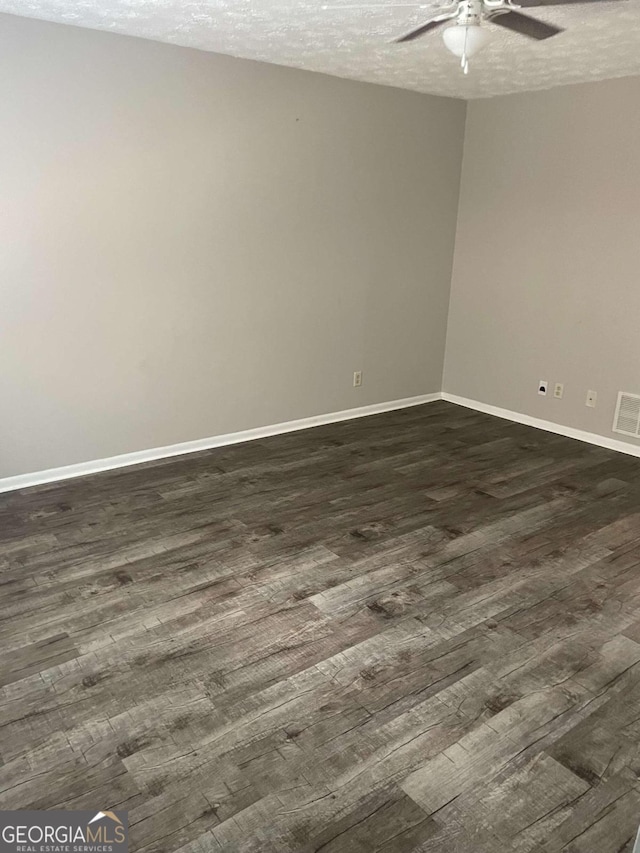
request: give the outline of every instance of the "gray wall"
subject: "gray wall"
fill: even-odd
[[[640,393],[640,130],[640,78],[630,78],[469,103],[443,388],[450,393],[625,441],[611,430],[618,389]],[[564,399],[542,398],[536,394],[538,379],[565,383]],[[584,406],[588,388],[599,392],[595,410]]]
[[[5,16],[0,17],[0,175],[2,204],[0,208],[0,477],[7,476],[440,390],[466,104],[107,34]],[[364,386],[352,389],[352,372],[364,370]]]

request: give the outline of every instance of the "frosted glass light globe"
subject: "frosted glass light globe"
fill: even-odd
[[[448,50],[456,56],[461,57],[465,54],[469,59],[485,46],[490,39],[490,34],[486,28],[478,25],[464,25],[459,24],[446,28],[443,33],[443,39]]]

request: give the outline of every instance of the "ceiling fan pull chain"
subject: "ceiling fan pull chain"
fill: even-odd
[[[469,31],[467,25],[465,28],[465,34],[463,52],[461,60],[461,66],[465,75],[468,75],[469,65],[467,57],[467,51],[468,35]]]

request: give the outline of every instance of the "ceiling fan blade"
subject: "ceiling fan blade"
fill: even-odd
[[[404,43],[414,40],[443,25],[457,16],[457,9],[455,12],[445,15],[441,15],[437,17],[399,38],[395,40],[395,43]]]
[[[563,28],[540,21],[515,11],[511,11],[496,15],[490,18],[491,23],[495,24],[533,39],[540,40],[544,40],[563,32]]]
[[[550,6],[582,4],[599,3],[626,2],[628,0],[517,0],[517,5],[523,8],[530,8]]]

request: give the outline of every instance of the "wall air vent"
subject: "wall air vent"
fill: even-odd
[[[622,434],[635,437],[640,438],[640,395],[637,395],[625,392],[619,392],[617,404],[614,418],[613,431]]]

